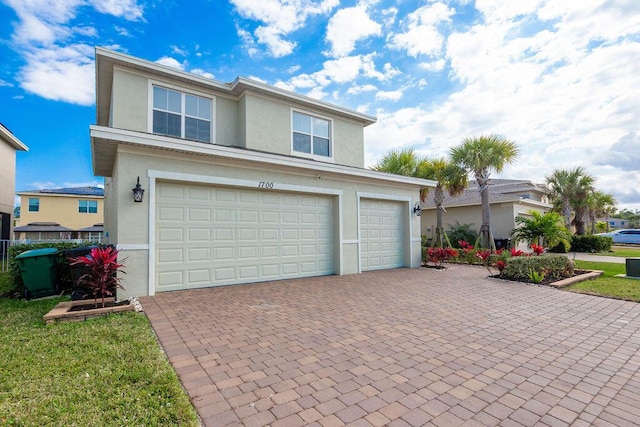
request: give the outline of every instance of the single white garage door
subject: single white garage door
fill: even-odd
[[[404,246],[405,236],[405,203],[399,202],[362,198],[360,202],[360,232],[361,266],[362,271],[396,268],[405,266]]]
[[[178,183],[158,182],[156,204],[156,291],[162,291],[254,282],[300,277],[334,274],[333,199],[329,197],[262,190],[256,190]]]

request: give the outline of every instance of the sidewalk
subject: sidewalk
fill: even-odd
[[[570,252],[561,255],[566,255],[570,259],[586,261],[601,262],[617,263],[624,264],[626,263],[626,257],[607,256],[588,253],[580,252]]]

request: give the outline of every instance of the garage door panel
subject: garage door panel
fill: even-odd
[[[156,205],[156,250],[157,254],[156,267],[157,291],[252,282],[284,278],[334,274],[334,250],[333,201],[332,197],[198,185],[158,182]]]
[[[360,243],[361,267],[362,271],[381,269],[395,268],[404,266],[405,212],[405,202],[381,201],[369,199],[360,199]]]

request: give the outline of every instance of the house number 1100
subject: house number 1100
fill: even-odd
[[[258,187],[261,188],[272,189],[274,185],[273,182],[268,182],[260,181]]]

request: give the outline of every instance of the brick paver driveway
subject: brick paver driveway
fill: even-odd
[[[379,272],[165,293],[141,301],[163,346],[206,426],[245,425],[295,426],[300,425],[440,425],[640,425],[640,304],[564,292],[554,289],[488,279],[485,269],[461,266],[442,271],[427,269],[403,269]]]

